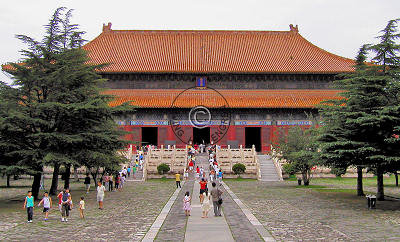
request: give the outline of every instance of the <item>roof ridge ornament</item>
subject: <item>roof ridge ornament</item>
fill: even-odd
[[[110,32],[111,30],[112,23],[110,22],[109,21],[107,25],[106,26],[103,22],[103,31],[101,32]]]
[[[298,25],[295,26],[292,24],[289,25],[290,29],[290,32],[293,32],[298,33],[299,32],[298,27]]]

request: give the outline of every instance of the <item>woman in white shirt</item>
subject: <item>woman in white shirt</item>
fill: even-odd
[[[103,204],[104,194],[106,189],[105,188],[100,181],[98,181],[97,194],[97,200],[99,204],[99,209],[103,209]]]

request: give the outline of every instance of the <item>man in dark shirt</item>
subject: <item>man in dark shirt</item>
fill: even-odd
[[[89,173],[88,175],[87,173],[85,178],[84,183],[86,187],[87,193],[89,193],[90,187],[90,180]]]

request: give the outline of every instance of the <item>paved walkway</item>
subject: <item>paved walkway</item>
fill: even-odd
[[[223,213],[222,212],[223,217],[215,217],[213,213],[213,209],[212,205],[207,218],[202,218],[202,210],[199,198],[199,194],[200,186],[198,181],[194,181],[193,193],[191,194],[192,200],[192,208],[191,215],[188,220],[185,237],[185,241],[191,242],[194,241],[234,241],[233,237],[227,222]],[[208,175],[209,170],[208,165],[207,156],[198,156],[196,162],[199,167],[203,166]],[[211,192],[212,187],[210,181],[208,187]]]

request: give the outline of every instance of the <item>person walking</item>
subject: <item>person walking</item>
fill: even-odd
[[[131,168],[132,167],[128,166],[127,171],[127,176],[130,177],[131,172]]]
[[[62,205],[61,211],[62,213],[62,217],[61,221],[64,222],[68,222],[68,220],[70,209],[71,200],[72,200],[71,196],[69,192],[69,191],[68,187],[67,189],[64,189],[62,197],[61,205]]]
[[[28,191],[27,195],[25,199],[23,208],[27,210],[28,223],[32,223],[33,217],[34,199],[34,198],[31,191]]]
[[[180,176],[181,176],[179,172],[178,171],[175,175],[176,181],[176,188],[179,188],[177,187],[181,188],[181,180]]]
[[[113,191],[113,182],[114,178],[112,174],[110,174],[109,179],[109,190],[110,192]]]
[[[89,193],[90,189],[90,178],[88,173],[87,172],[84,182],[86,189],[86,193]]]
[[[120,187],[119,189],[120,180],[120,177],[118,173],[115,178],[115,190],[119,191]]]
[[[223,192],[219,189],[216,187],[216,183],[214,181],[212,184],[213,189],[212,187],[211,193],[214,209],[214,216],[222,216],[221,214],[221,210],[222,200],[221,196]]]
[[[205,194],[203,202],[201,206],[202,206],[202,218],[208,218],[208,213],[210,209],[211,205],[210,204],[210,195],[207,190],[205,193]]]
[[[200,201],[200,204],[203,204],[204,196],[205,191],[206,193],[206,187],[207,183],[203,177],[199,183],[200,185],[200,193],[199,197]]]
[[[105,191],[106,190],[105,188],[100,181],[98,181],[97,192],[97,201],[99,205],[99,209],[102,210],[103,208],[103,203]]]
[[[48,217],[49,211],[52,206],[52,202],[51,197],[50,198],[47,191],[43,193],[45,194],[44,195],[41,201],[39,202],[38,206],[39,208],[42,203],[43,203],[43,213],[45,213],[45,217],[44,220],[47,221],[48,219]]]
[[[188,216],[190,216],[191,206],[191,199],[189,191],[188,190],[185,194],[185,195],[183,199],[183,210],[185,211],[185,215]]]
[[[109,182],[110,176],[109,178],[108,172],[104,177],[104,185],[107,191],[108,189],[109,191]]]

